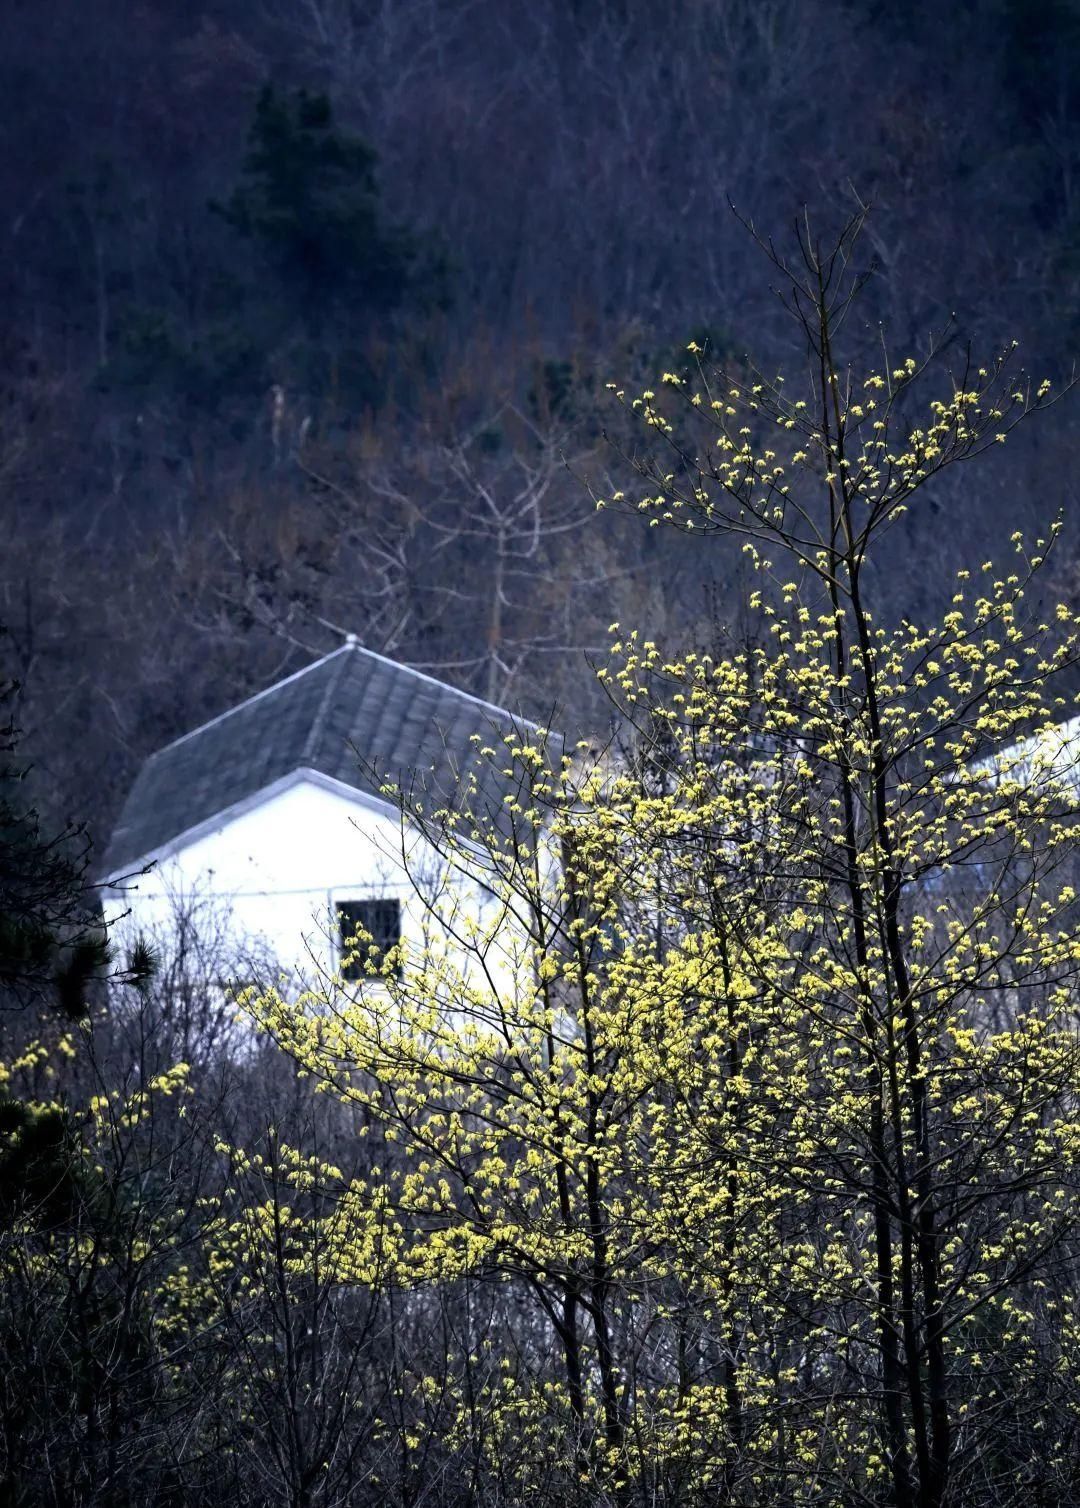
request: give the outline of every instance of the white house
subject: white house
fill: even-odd
[[[145,762],[122,809],[104,864],[106,921],[121,934],[167,938],[177,916],[205,914],[220,936],[223,926],[236,960],[264,958],[305,974],[331,973],[342,964],[342,937],[352,938],[358,924],[380,942],[419,945],[433,930],[430,896],[441,887],[443,917],[486,922],[496,902],[484,885],[480,864],[474,877],[448,874],[422,833],[403,824],[398,808],[380,789],[388,781],[414,793],[428,811],[452,802],[463,772],[483,768],[481,795],[497,810],[504,793],[491,783],[497,767],[478,764],[477,741],[489,745],[512,730],[530,739],[539,730],[510,713],[361,647],[351,638],[343,647],[172,742]]]

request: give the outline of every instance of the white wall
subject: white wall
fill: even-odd
[[[105,895],[106,920],[122,940],[140,933],[165,940],[178,909],[213,914],[215,926],[223,926],[238,955],[273,960],[311,979],[336,967],[337,955],[333,907],[339,900],[396,897],[401,901],[403,941],[418,950],[434,931],[431,914],[410,878],[410,873],[427,896],[441,889],[443,910],[484,923],[498,915],[497,905],[481,885],[449,877],[427,843],[415,833],[407,835],[408,872],[403,864],[401,819],[394,809],[315,772],[299,772],[251,803],[196,831],[181,845],[158,856],[151,872]],[[500,949],[508,955],[518,951],[520,938],[511,927],[500,934]],[[506,956],[493,967],[501,987],[510,987],[512,969]],[[447,943],[441,927],[436,946]]]

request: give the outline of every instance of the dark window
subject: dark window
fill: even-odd
[[[381,963],[387,951],[399,943],[401,936],[400,902],[395,899],[340,901],[336,906],[340,954],[342,961],[342,977],[347,980],[359,980],[366,977],[366,966],[369,959],[376,964]],[[370,934],[371,943],[357,937],[358,932]]]

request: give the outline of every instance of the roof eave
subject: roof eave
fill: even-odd
[[[302,784],[312,785],[341,797],[349,803],[384,815],[399,812],[393,803],[311,767],[301,766],[254,792],[208,816],[156,848],[121,863],[109,862],[109,854],[98,880],[103,889],[123,893],[133,881],[149,869],[166,861],[210,834],[269,803],[290,789]]]

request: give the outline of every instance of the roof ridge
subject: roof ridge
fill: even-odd
[[[350,635],[351,640],[230,707],[157,749],[148,757],[149,761],[206,731],[283,687],[317,669],[335,657],[354,652],[379,662],[398,672],[413,676],[455,697],[466,700],[491,712],[540,731],[546,731],[541,724],[462,689],[403,662],[392,659],[359,643]],[[315,724],[320,726],[328,701],[329,691],[323,698]],[[332,687],[337,687],[341,672],[331,680]]]
[[[148,757],[147,762],[191,739],[226,720],[232,716],[323,665],[336,656],[354,647],[346,644],[339,647],[298,670],[246,698],[155,750]]]
[[[306,764],[311,761],[321,739],[328,708],[342,681],[347,662],[343,655],[341,664],[336,669],[336,673],[330,676],[307,735],[301,753],[301,760]],[[336,654],[353,649],[356,645],[347,641]],[[330,659],[333,655],[324,658]]]
[[[506,707],[500,706],[404,662],[393,659],[358,643],[352,646],[358,652],[400,671],[404,671],[457,697],[467,700],[503,716],[544,732],[542,725]]]

